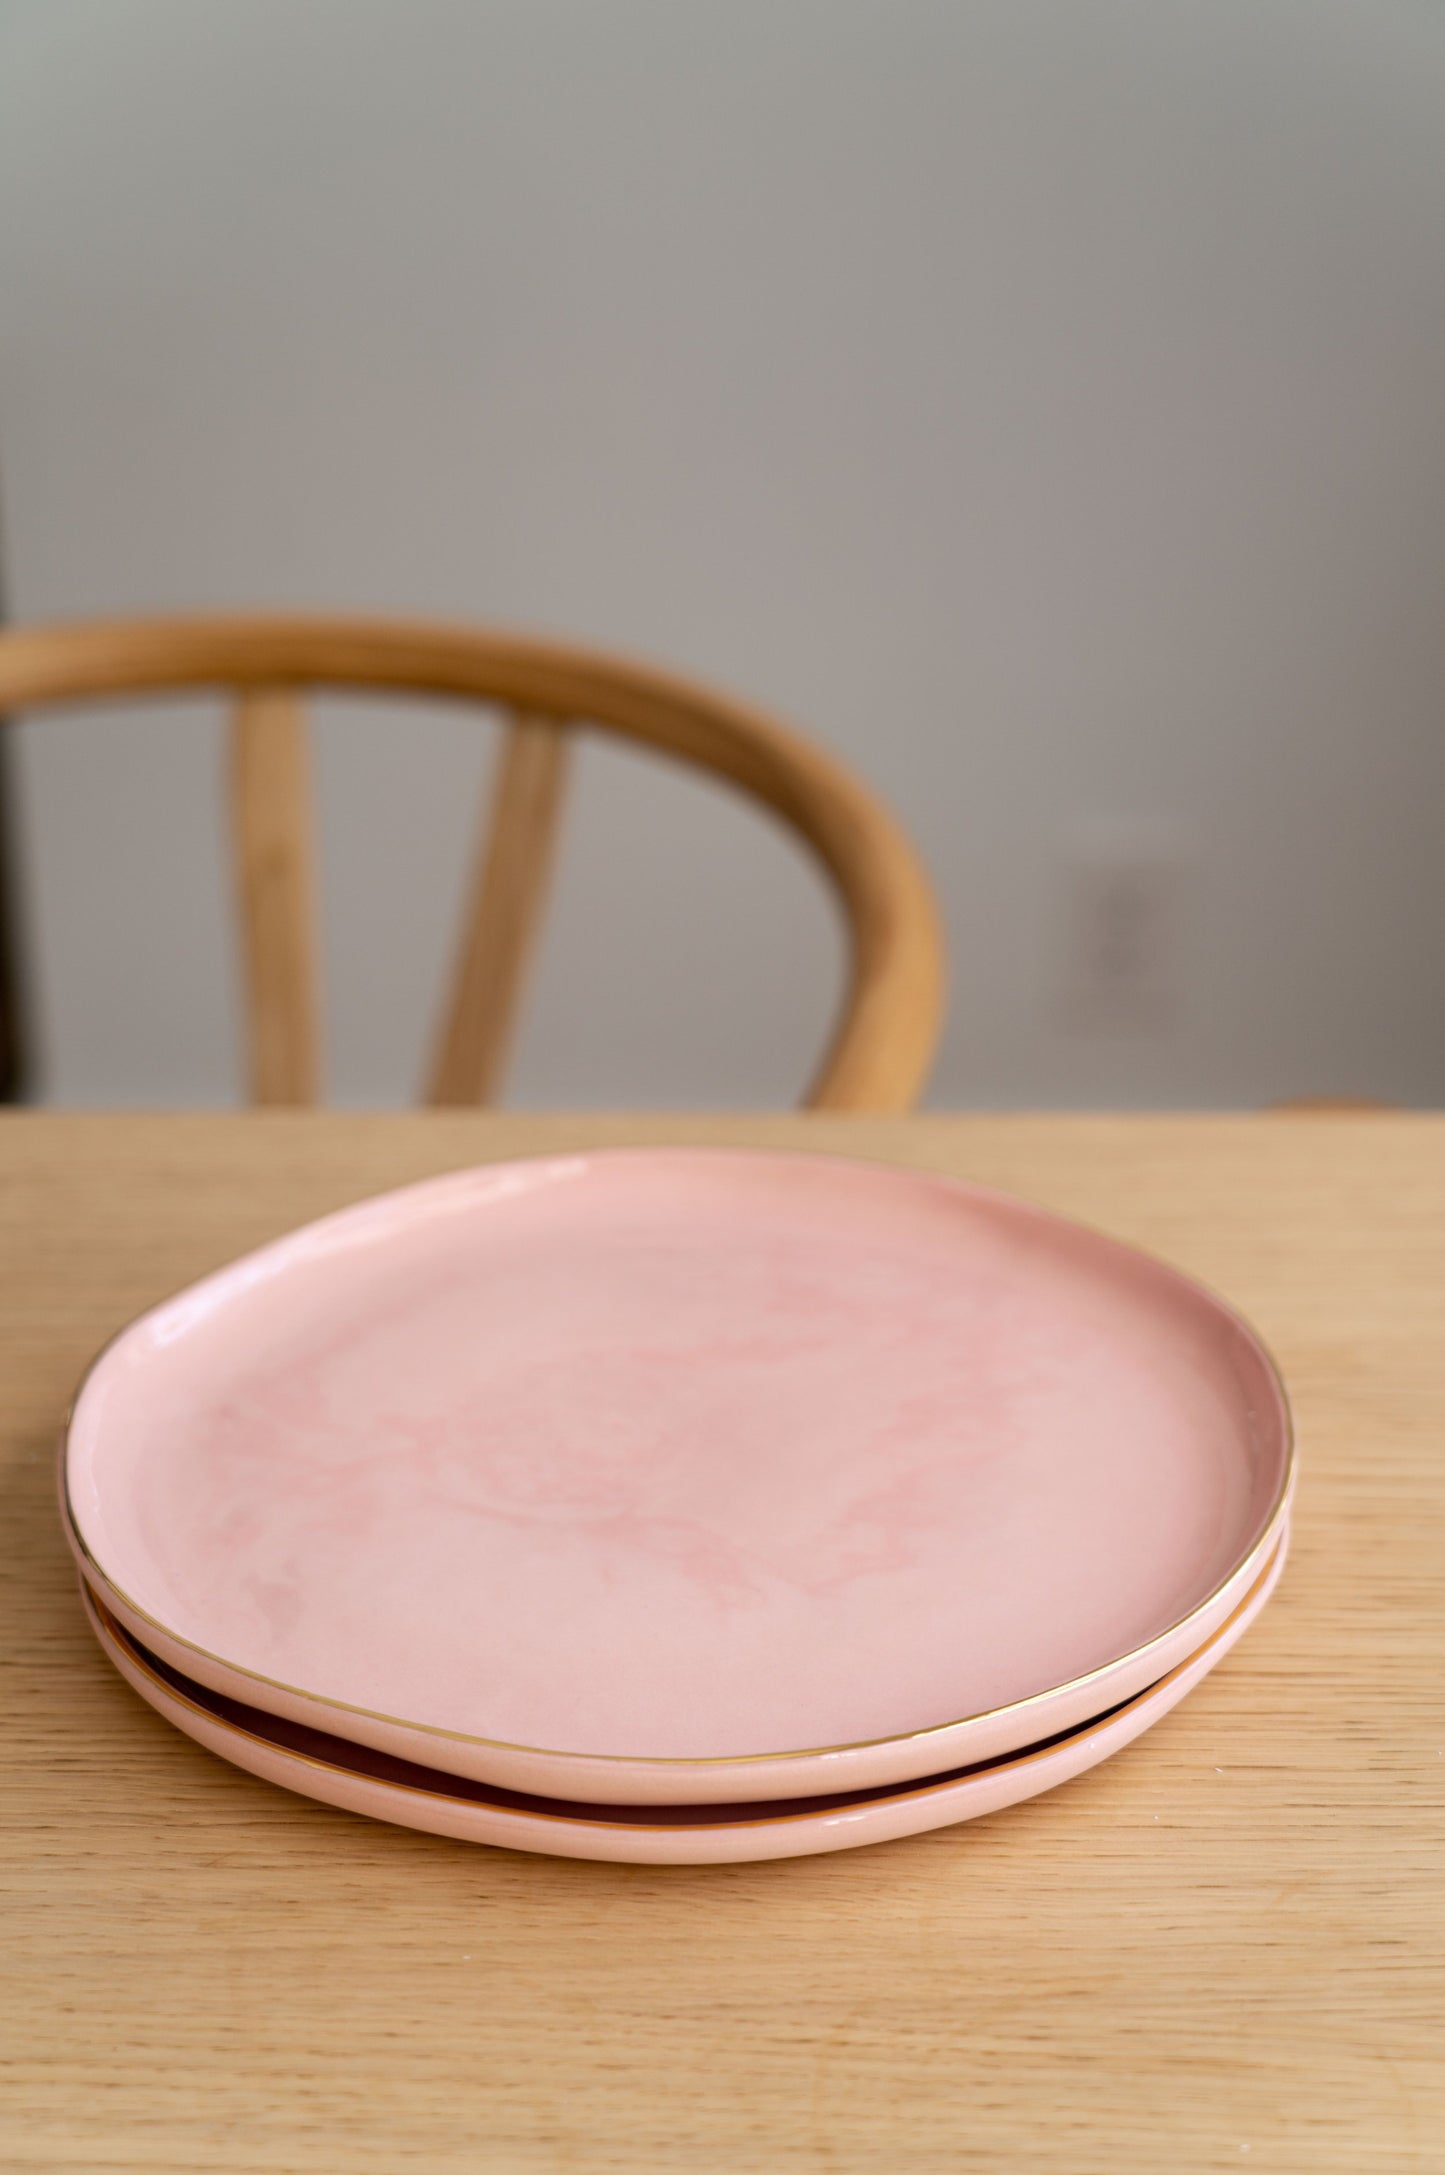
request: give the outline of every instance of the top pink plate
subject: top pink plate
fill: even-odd
[[[1284,1520],[1291,1476],[1290,1420],[1278,1379],[1254,1336],[1222,1303],[1159,1263],[1029,1206],[936,1177],[824,1158],[710,1150],[598,1152],[459,1172],[343,1211],[235,1263],[135,1322],[98,1359],[76,1400],[62,1462],[67,1517],[86,1578],[145,1644],[210,1688],[385,1751],[536,1794],[633,1803],[752,1799],[866,1788],[993,1756],[1097,1714],[1155,1680],[1202,1644],[1252,1584]]]

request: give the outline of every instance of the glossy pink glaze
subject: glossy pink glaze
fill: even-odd
[[[201,1686],[173,1687],[101,1620],[82,1585],[88,1616],[102,1649],[126,1681],[163,1717],[217,1755],[267,1781],[334,1807],[451,1838],[541,1854],[652,1864],[699,1864],[752,1861],[823,1853],[894,1839],[981,1817],[1057,1787],[1117,1752],[1169,1712],[1230,1649],[1264,1605],[1278,1580],[1288,1546],[1288,1524],[1252,1590],[1201,1649],[1125,1707],[1044,1748],[1026,1750],[988,1768],[949,1778],[924,1780],[865,1800],[688,1808],[581,1806],[523,1809],[488,1800],[479,1787],[416,1769],[404,1784],[375,1774],[375,1758],[328,1740],[329,1757],[306,1756],[268,1736],[266,1717],[253,1714],[245,1728],[207,1709],[211,1695]]]
[[[1244,1591],[1282,1516],[1290,1433],[1281,1393],[1257,1342],[1227,1309],[1167,1268],[1040,1211],[937,1178],[822,1158],[664,1149],[596,1154],[467,1171],[361,1205],[252,1255],[141,1319],[103,1355],[77,1399],[64,1465],[69,1504],[90,1574],[132,1630],[201,1681],[305,1720],[312,1701],[372,1710],[346,1733],[416,1755],[397,1730],[438,1730],[523,1748],[516,1756],[441,1740],[428,1756],[456,1770],[587,1797],[758,1796],[758,1781],[684,1771],[628,1782],[628,1761],[717,1761],[895,1739],[1040,1695],[1182,1631],[1052,1718],[1059,1727],[1136,1690],[1198,1640]],[[834,1755],[765,1786],[782,1794],[916,1773],[947,1746],[872,1761]],[[1051,1722],[1028,1714],[1012,1723],[1015,1745]]]

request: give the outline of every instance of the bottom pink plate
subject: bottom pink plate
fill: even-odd
[[[742,1862],[821,1853],[899,1838],[982,1816],[1053,1788],[1119,1751],[1170,1710],[1227,1652],[1263,1607],[1279,1578],[1289,1544],[1287,1527],[1259,1579],[1232,1613],[1200,1648],[1152,1687],[1093,1721],[1026,1750],[920,1782],[834,1797],[720,1805],[635,1807],[584,1804],[524,1795],[441,1773],[252,1709],[202,1687],[146,1652],[81,1584],[87,1612],[102,1649],[126,1681],[161,1715],[208,1749],[257,1776],[332,1806],[443,1836],[546,1855],[653,1864]]]

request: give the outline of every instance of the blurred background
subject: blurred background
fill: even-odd
[[[361,0],[0,0],[0,538],[10,619],[274,605],[462,617],[587,640],[677,667],[773,708],[841,754],[893,803],[932,867],[949,922],[954,1000],[931,1100],[942,1105],[1246,1105],[1309,1092],[1445,1100],[1445,11],[1410,0]],[[565,829],[559,886],[525,1016],[511,1101],[571,1106],[781,1105],[810,1067],[837,989],[837,935],[824,890],[781,835],[683,771],[589,743]],[[187,705],[21,724],[6,747],[11,919],[33,1096],[68,1104],[231,1102],[239,1095],[237,987],[218,710]],[[492,741],[474,717],[418,707],[331,705],[319,723],[331,1094],[345,1104],[410,1100],[442,988]]]

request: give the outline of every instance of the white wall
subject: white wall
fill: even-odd
[[[15,616],[278,602],[466,615],[586,636],[709,675],[787,713],[856,763],[894,800],[933,863],[952,925],[956,1005],[934,1099],[954,1103],[1238,1102],[1309,1089],[1445,1098],[1445,14],[1404,0],[875,0],[405,0],[10,0],[0,8],[0,512]],[[820,890],[767,829],[663,770],[600,752],[587,760],[514,1099],[566,1103],[782,1102],[804,1073],[834,987],[833,929]],[[27,726],[22,779],[48,1093],[63,1101],[226,1099],[236,1084],[216,725],[191,713]],[[328,715],[322,741],[335,1091],[346,1100],[398,1100],[412,1090],[483,774],[479,733],[458,717]],[[1165,844],[1180,864],[1164,1020],[1136,1031],[1081,1032],[1068,1002],[1072,862],[1112,834]]]

